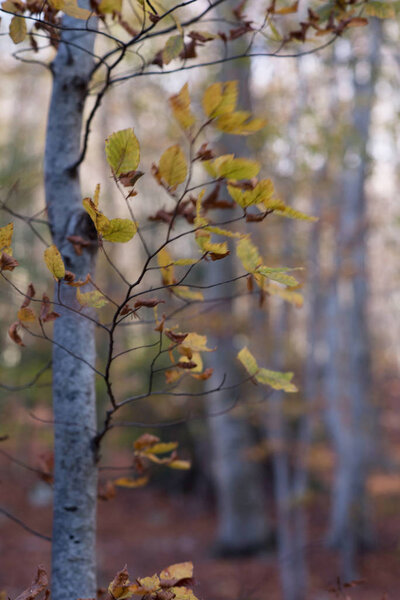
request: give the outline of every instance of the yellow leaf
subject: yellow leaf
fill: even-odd
[[[249,274],[256,271],[258,267],[260,267],[262,263],[262,260],[257,248],[250,240],[248,237],[240,239],[237,243],[236,253],[238,257]]]
[[[114,133],[106,139],[106,155],[108,163],[112,169],[116,176],[132,171],[136,170],[139,164],[140,158],[140,149],[138,141],[132,128],[128,128]]]
[[[173,587],[169,589],[174,593],[174,600],[198,600],[197,598],[189,588],[178,586],[180,587]]]
[[[77,5],[77,0],[62,0],[62,6],[61,10],[67,15],[79,19],[86,20],[90,17],[91,13],[90,11],[82,8]]]
[[[178,442],[159,442],[144,450],[144,453],[161,454],[173,451],[174,450],[178,447]]]
[[[246,111],[239,111],[222,115],[214,122],[215,126],[220,130],[226,133],[240,135],[250,135],[265,127],[266,123],[264,119],[257,118],[251,119],[251,113]]]
[[[116,242],[125,243],[131,240],[136,233],[137,229],[136,223],[129,219],[124,219],[116,218],[109,221],[109,226],[102,235],[105,240],[112,242]]]
[[[169,369],[165,371],[165,373],[166,383],[169,384],[174,383],[180,379],[183,375],[184,374],[181,370],[177,369]]]
[[[169,102],[173,112],[175,118],[179,122],[183,129],[188,129],[194,124],[196,119],[194,115],[190,109],[190,99],[188,86],[187,82],[181,89],[179,93],[170,97]]]
[[[184,562],[180,563],[171,565],[162,571],[158,577],[162,580],[175,580],[179,581],[183,579],[191,579],[193,576],[193,562]]]
[[[89,198],[84,198],[82,202],[83,206],[90,216],[95,226],[97,231],[102,234],[108,231],[110,227],[110,220],[97,208],[98,204],[98,198],[96,202],[94,202]]]
[[[207,347],[207,337],[196,333],[189,333],[184,340],[181,345],[181,346],[194,352],[210,352],[215,351]]]
[[[173,461],[166,464],[169,468],[180,470],[187,470],[191,468],[191,464],[190,461],[180,460],[176,459],[178,460],[173,460]]]
[[[235,202],[243,208],[262,203],[268,203],[274,195],[275,191],[272,181],[268,178],[263,180],[259,181],[253,190],[243,190],[233,185],[228,185],[227,188],[229,193]],[[266,204],[264,209],[267,209],[267,204]]]
[[[258,267],[256,272],[267,278],[290,287],[296,287],[300,284],[294,277],[286,274],[286,271],[292,270],[284,267],[278,268],[271,268],[263,265]]]
[[[253,376],[257,373],[259,369],[256,360],[246,346],[238,353],[237,357],[242,364],[250,375]]]
[[[26,22],[25,18],[18,16],[14,16],[11,20],[9,28],[9,34],[12,40],[16,44],[21,43],[25,38],[27,33],[27,29]]]
[[[215,178],[221,177],[232,180],[253,179],[251,178],[256,177],[260,169],[260,164],[256,161],[243,158],[234,158],[233,154],[228,155],[223,155],[217,158],[213,161],[203,161],[202,163],[210,175]]]
[[[109,302],[100,291],[96,290],[91,291],[87,292],[81,292],[78,286],[76,296],[78,301],[82,306],[86,306],[94,308],[101,308]]]
[[[178,259],[174,261],[173,262],[174,265],[179,266],[186,266],[196,264],[198,261],[198,259],[193,259],[187,258],[189,259]]]
[[[179,145],[174,145],[167,149],[160,158],[159,167],[159,172],[162,177],[169,186],[174,187],[186,180],[187,172],[187,164],[185,156]]]
[[[293,393],[298,391],[296,386],[291,382],[292,376],[293,378],[293,373],[289,372],[282,372],[272,371],[264,368],[260,368],[255,377],[258,382],[263,384],[268,385],[274,389],[279,390],[283,390],[289,393]]]
[[[166,248],[162,248],[157,255],[158,264],[161,269],[162,277],[164,285],[170,285],[175,282],[174,275],[173,261],[171,256]]]
[[[374,17],[381,19],[390,19],[395,18],[396,14],[395,6],[391,2],[383,1],[368,1],[364,6],[364,11],[367,16]],[[396,4],[398,8],[398,4],[396,3]]]
[[[272,283],[269,283],[265,288],[266,292],[272,295],[277,295],[286,301],[292,304],[298,308],[302,307],[304,303],[304,299],[301,293],[295,291],[290,289],[282,288],[282,287]]]
[[[273,206],[268,206],[268,202],[263,200],[263,204],[266,210],[272,209],[275,214],[285,217],[301,220],[309,221],[313,222],[318,221],[317,217],[310,216],[289,206],[285,205],[283,201],[275,199]]]
[[[59,251],[55,245],[52,245],[44,251],[44,259],[47,266],[49,270],[52,274],[56,281],[64,278],[65,274],[65,267],[61,255]]]
[[[214,118],[234,111],[236,106],[238,94],[238,84],[236,80],[223,83],[215,83],[207,88],[203,96],[202,103],[205,114],[210,118]]]
[[[177,296],[185,299],[203,301],[204,299],[203,293],[199,291],[192,291],[188,286],[184,286],[180,285],[173,288],[173,293]]]
[[[121,13],[122,5],[122,0],[101,0],[101,1],[99,5],[99,10],[102,14],[113,13]]]
[[[36,318],[35,314],[31,308],[27,307],[23,308],[20,308],[17,315],[19,321],[24,322],[35,322]]]
[[[12,241],[13,229],[13,223],[11,222],[5,226],[0,228],[0,252],[5,251],[7,254],[12,255],[10,249]]]
[[[177,58],[182,51],[184,47],[183,37],[179,34],[180,35],[175,35],[170,37],[167,41],[162,53],[163,64],[169,64],[173,59]]]
[[[137,580],[139,584],[141,589],[140,592],[148,594],[157,591],[160,587],[160,581],[157,575],[155,573],[154,575],[150,577],[138,578]]]
[[[146,486],[149,480],[148,476],[144,476],[134,479],[126,477],[120,478],[114,481],[114,484],[120,487],[131,488],[136,488]]]

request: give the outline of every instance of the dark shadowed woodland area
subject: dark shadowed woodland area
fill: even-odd
[[[4,0],[0,7],[0,544],[0,600],[128,600],[398,600],[400,596],[400,209],[398,197],[400,158],[400,2],[375,0]]]

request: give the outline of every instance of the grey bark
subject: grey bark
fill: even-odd
[[[372,430],[374,423],[374,412],[372,408],[370,395],[371,383],[370,350],[367,313],[368,285],[366,262],[366,237],[367,205],[365,191],[367,160],[366,156],[377,71],[379,66],[381,24],[373,21],[369,34],[367,52],[358,59],[354,59],[353,72],[354,82],[353,139],[348,141],[347,149],[359,158],[352,167],[347,160],[343,165],[340,186],[340,196],[335,199],[338,210],[336,265],[331,281],[327,305],[327,337],[329,356],[325,379],[328,424],[337,455],[338,463],[334,484],[329,542],[340,550],[343,577],[347,579],[356,576],[356,560],[358,551],[370,541],[370,529],[366,483],[374,445]],[[370,67],[369,77],[360,74],[357,67],[362,62]]]
[[[62,316],[55,321],[53,337],[53,399],[55,426],[55,466],[52,559],[52,597],[56,600],[71,600],[96,596],[96,565],[95,550],[97,475],[95,455],[92,443],[96,430],[95,384],[94,380],[95,350],[94,325],[87,317],[90,313],[76,314],[68,308],[78,308],[75,289],[62,284],[55,286],[55,296],[65,305],[56,309]],[[83,111],[93,64],[92,56],[95,34],[85,32],[86,22],[65,16],[62,24],[76,30],[63,32],[56,58],[52,64],[53,84],[46,136],[45,165],[45,191],[49,220],[54,243],[62,254],[66,268],[81,279],[94,269],[95,245],[84,250],[82,256],[77,256],[67,239],[68,235],[78,235],[94,241],[96,237],[88,216],[83,209],[78,169],[72,167],[79,157]],[[89,25],[94,28],[97,22],[92,18]]]

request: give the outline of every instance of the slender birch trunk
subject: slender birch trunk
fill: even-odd
[[[70,311],[68,307],[77,307],[75,289],[62,284],[56,286],[55,295],[65,306],[56,310],[62,315],[55,322],[53,352],[53,399],[55,426],[55,467],[52,559],[52,596],[54,600],[72,600],[96,596],[96,565],[95,552],[97,473],[96,462],[92,442],[96,429],[95,383],[93,368],[96,355],[93,323],[83,315]],[[49,220],[54,243],[61,252],[67,269],[81,279],[94,270],[95,246],[84,248],[81,256],[77,256],[67,236],[78,235],[95,241],[95,232],[88,216],[82,209],[82,200],[78,169],[73,166],[79,158],[83,112],[93,65],[92,56],[95,34],[86,32],[86,22],[65,16],[62,25],[76,29],[63,32],[56,58],[52,64],[53,84],[46,136],[45,165],[45,191]],[[93,29],[97,22],[91,18],[90,24]]]

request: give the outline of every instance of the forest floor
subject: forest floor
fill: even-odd
[[[117,571],[127,564],[132,579],[152,574],[173,563],[190,560],[195,563],[196,594],[200,600],[278,600],[282,598],[279,588],[279,572],[276,557],[272,554],[250,558],[221,559],[214,556],[212,548],[216,524],[211,505],[192,494],[178,492],[171,496],[156,488],[150,487],[136,490],[121,489],[113,500],[100,503],[98,555],[99,561],[99,585],[106,587]],[[359,575],[366,581],[348,592],[352,600],[400,600],[400,495],[397,491],[389,500],[376,502],[376,547],[361,559]],[[49,571],[50,559],[49,543],[30,534],[0,513],[0,590],[12,598],[28,586],[35,573],[37,565],[41,562]],[[33,473],[23,470],[2,456],[0,460],[0,504],[33,528],[49,536],[51,529],[51,507],[46,502],[45,483],[38,481]],[[338,571],[338,561],[334,554],[325,549],[322,541],[327,521],[327,499],[321,498],[312,504],[307,555],[310,571],[310,600],[336,598],[327,591],[335,582]]]

